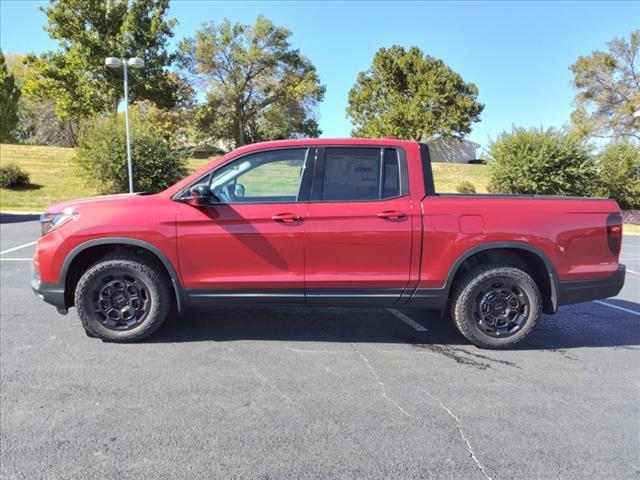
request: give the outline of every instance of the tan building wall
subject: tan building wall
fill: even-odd
[[[449,163],[468,163],[469,161],[477,159],[477,151],[480,145],[465,139],[461,141],[457,139],[446,139],[438,138],[428,142],[432,162]]]

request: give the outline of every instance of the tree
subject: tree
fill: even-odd
[[[566,195],[588,196],[592,193],[597,173],[589,147],[577,136],[553,129],[530,129],[514,128],[511,133],[504,132],[490,146],[490,154],[493,159],[489,162],[490,174],[489,190],[493,192],[508,193]]]
[[[51,100],[38,100],[29,98],[25,95],[21,95],[18,104],[18,122],[13,132],[14,139],[20,143],[39,145],[70,147],[75,147],[80,126],[79,119],[70,118],[58,119],[55,112],[55,103]],[[7,52],[5,57],[9,73],[14,76],[17,87],[22,91],[25,80],[30,74],[30,68],[25,62],[25,57],[17,53]]]
[[[81,126],[81,120],[73,118],[58,118],[55,109],[55,103],[49,100],[35,101],[26,99],[20,103],[19,114],[19,121],[15,133],[17,141],[23,144],[67,147],[76,147]]]
[[[608,51],[595,51],[587,56],[581,56],[570,68],[574,75],[572,83],[578,91],[574,101],[575,109],[571,117],[573,126],[578,134],[586,136],[613,138],[627,137],[640,140],[639,120],[633,117],[634,111],[640,110],[640,29],[632,32],[628,41],[624,38],[616,38],[608,43]]]
[[[4,54],[0,48],[0,142],[6,143],[14,140],[13,131],[18,123],[18,109],[20,97],[20,92],[16,84],[14,76],[8,70]]]
[[[51,37],[59,41],[61,50],[43,53],[38,57],[32,54],[27,58],[32,73],[27,80],[25,89],[29,97],[40,100],[55,100],[56,114],[61,118],[82,118],[109,111],[116,115],[118,105],[124,94],[122,71],[107,68],[104,63],[106,57],[114,56],[124,58],[139,56],[145,60],[145,68],[130,75],[129,92],[130,100],[149,99],[161,107],[172,107],[175,103],[177,86],[166,70],[173,62],[174,56],[167,51],[167,42],[173,35],[172,29],[177,21],[164,19],[170,0],[112,0],[97,2],[93,0],[52,0],[50,7],[42,9],[48,17],[48,25],[46,29]]]
[[[619,141],[608,144],[597,157],[597,162],[600,174],[596,194],[600,196],[616,199],[623,209],[640,209],[640,147],[632,144],[628,141]]]
[[[207,136],[224,140],[232,139],[238,146],[261,140],[297,136],[318,136],[320,132],[315,116],[318,103],[323,99],[325,88],[321,85],[315,68],[307,58],[290,46],[289,39],[291,33],[288,29],[276,26],[269,20],[259,15],[254,25],[233,24],[226,18],[219,26],[212,23],[204,24],[194,37],[186,39],[179,46],[180,64],[197,85],[208,89],[207,101],[197,114],[198,128]]]
[[[376,137],[391,135],[404,139],[418,140],[435,135],[461,138],[471,131],[471,124],[478,121],[484,106],[477,102],[478,90],[474,83],[465,83],[461,76],[438,59],[424,54],[418,47],[412,47],[408,50],[400,46],[378,49],[369,70],[358,74],[356,83],[349,93],[349,102],[347,113],[355,127],[352,132],[353,136]]]

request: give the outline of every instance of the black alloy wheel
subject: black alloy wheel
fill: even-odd
[[[93,293],[95,309],[105,327],[114,330],[125,330],[134,328],[143,322],[148,313],[151,302],[147,287],[141,278],[124,271],[106,275],[98,281]]]
[[[476,297],[473,315],[478,327],[489,336],[502,338],[513,335],[520,330],[527,320],[531,311],[529,300],[523,289],[514,280],[506,279],[497,281],[488,280],[486,285]]]

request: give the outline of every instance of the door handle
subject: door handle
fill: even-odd
[[[385,211],[377,214],[378,217],[381,218],[393,220],[399,220],[404,218],[408,216],[405,213],[397,211]]]
[[[276,214],[271,217],[273,221],[284,223],[291,223],[298,222],[303,220],[303,217],[300,216],[296,214],[288,213],[282,213],[280,214]]]

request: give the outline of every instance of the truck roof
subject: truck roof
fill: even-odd
[[[404,146],[408,144],[414,144],[418,142],[407,140],[401,140],[394,137],[385,137],[383,138],[307,138],[279,140],[255,143],[238,148],[233,152],[246,151],[250,151],[258,149],[305,145],[344,145],[365,146],[370,145],[379,146]]]

